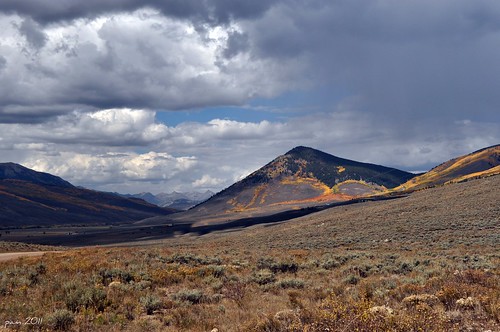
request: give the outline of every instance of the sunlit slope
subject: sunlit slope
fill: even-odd
[[[395,190],[413,190],[425,188],[452,182],[458,182],[473,178],[477,178],[496,174],[500,174],[500,144],[479,150],[467,155],[455,158],[444,163],[434,168],[428,172],[414,178],[395,188]]]

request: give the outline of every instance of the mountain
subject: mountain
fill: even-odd
[[[76,187],[59,177],[46,173],[38,172],[14,163],[0,163],[0,227],[53,225],[68,224],[108,224],[134,221],[154,216],[170,214],[177,211],[172,209],[164,209],[141,200],[124,198],[113,194],[100,192]]]
[[[42,185],[57,186],[62,187],[69,188],[73,187],[73,185],[59,177],[47,173],[39,172],[35,171],[18,164],[12,163],[0,163],[0,180],[16,180],[27,181],[36,184]]]
[[[202,193],[198,192],[188,192],[184,193],[175,191],[171,193],[160,193],[156,195],[148,192],[145,192],[137,194],[125,194],[121,196],[131,198],[139,198],[144,200],[150,203],[163,207],[171,208],[179,210],[186,210],[194,206],[203,202],[215,194],[212,191],[208,190]]]
[[[115,194],[128,198],[134,198],[141,199],[151,204],[158,205],[156,206],[161,206],[161,202],[157,197],[157,196],[149,192],[141,192],[143,193],[133,194],[123,194],[115,193]]]
[[[416,190],[454,182],[459,182],[474,178],[484,177],[486,176],[500,174],[500,145],[495,145],[471,153],[466,155],[455,158],[443,163],[429,171],[408,181],[394,189],[395,191]]]
[[[205,201],[214,195],[213,191],[208,190],[202,193],[198,192],[192,192],[180,193],[175,191],[169,194],[158,194],[156,197],[161,201],[161,206],[166,207],[172,208],[180,210],[186,210]]]
[[[299,146],[282,155],[255,172],[185,213],[176,217],[186,220],[206,219],[213,217],[219,221],[230,219],[237,215],[241,217],[248,217],[316,205],[348,200],[355,197],[371,195],[383,192],[388,188],[392,188],[412,178],[414,174],[391,168],[373,164],[363,163],[341,158],[307,147]]]

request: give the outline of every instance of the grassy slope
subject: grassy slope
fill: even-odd
[[[472,177],[479,177],[487,175],[498,174],[498,167],[496,171],[491,169],[500,165],[500,145],[496,145],[491,147],[479,150],[470,154],[452,159],[436,167],[423,175],[418,176],[393,189],[396,190],[411,190],[443,184],[449,182],[460,181]]]
[[[147,247],[92,248],[10,262],[0,263],[0,320],[19,319],[28,316],[44,317],[42,328],[74,330],[127,331],[209,331],[214,328],[224,331],[337,331],[471,331],[500,330],[500,259],[499,255],[500,229],[500,175],[417,192],[404,199],[338,207],[281,224],[254,227],[243,231],[210,234],[202,237],[184,236]]]

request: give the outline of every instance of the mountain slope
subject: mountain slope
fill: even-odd
[[[428,172],[416,177],[394,189],[400,191],[409,190],[415,190],[444,184],[452,182],[457,182],[464,181],[471,178],[477,178],[491,175],[500,174],[500,145],[496,145],[473,152],[469,154],[452,159],[434,168]]]
[[[27,181],[36,184],[42,185],[57,186],[62,187],[69,188],[73,187],[73,185],[59,177],[47,173],[39,172],[35,171],[18,164],[12,163],[0,163],[0,180],[10,179],[11,180],[18,180]]]
[[[356,197],[379,193],[403,183],[414,176],[410,173],[387,167],[339,158],[308,147],[296,147],[248,176],[244,179],[236,183],[179,217],[188,219],[207,218],[214,216],[219,219],[232,218],[236,214],[241,217],[260,215],[286,210],[338,201],[344,201]]]
[[[78,188],[58,177],[45,173],[37,172],[13,163],[2,163],[0,167],[0,226],[56,225],[61,224],[103,224],[134,221],[154,216],[170,214],[176,210],[160,208],[138,199],[128,199],[113,194]]]

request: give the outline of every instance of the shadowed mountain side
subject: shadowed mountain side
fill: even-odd
[[[10,164],[0,164],[0,173],[2,177],[0,181],[0,227],[44,226],[48,225],[75,224],[102,224],[126,222],[130,222],[154,216],[166,215],[177,211],[158,207],[141,200],[124,198],[116,195],[75,187],[62,179],[46,173],[35,172],[19,165],[8,163]]]
[[[412,179],[393,189],[401,191],[408,190],[415,190],[444,184],[454,182],[458,182],[473,178],[477,178],[500,174],[500,145],[497,145],[479,150],[469,154],[455,158],[443,163],[429,171]]]
[[[73,185],[59,177],[46,173],[35,171],[18,164],[12,163],[0,163],[0,180],[10,179],[11,180],[20,180],[30,182],[36,184],[62,187],[69,188],[73,187]]]
[[[386,190],[406,181],[416,175],[410,173],[387,167],[339,158],[308,147],[296,147],[243,179],[186,212],[171,217],[175,222],[194,222],[200,225],[229,222],[236,219],[260,217],[281,212],[337,202],[347,201],[356,198],[382,193]],[[154,223],[161,223],[161,218],[155,218]]]

